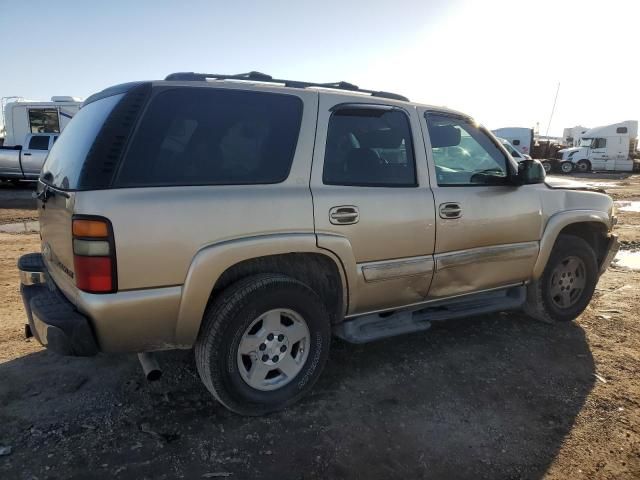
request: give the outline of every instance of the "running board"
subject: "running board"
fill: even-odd
[[[370,314],[346,320],[334,328],[334,334],[345,341],[360,344],[408,333],[428,330],[431,326],[431,322],[455,319],[507,310],[520,309],[526,300],[526,287],[518,286],[505,289],[469,295],[461,297],[430,302],[427,306],[423,306],[389,312]]]

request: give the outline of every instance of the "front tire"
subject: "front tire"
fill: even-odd
[[[195,346],[196,365],[200,376],[207,389],[227,408],[241,415],[261,415],[282,409],[296,402],[310,390],[320,376],[328,357],[331,337],[329,316],[323,303],[316,293],[305,284],[287,276],[275,274],[263,274],[247,278],[228,287],[206,310],[202,327]]]
[[[560,168],[563,174],[568,174],[574,171],[574,164],[571,162],[566,161],[561,163]]]
[[[598,268],[596,255],[593,249],[584,239],[571,235],[562,234],[558,238],[541,278],[531,283],[528,287],[528,298],[525,307],[525,311],[529,316],[547,323],[556,323],[574,320],[581,314],[590,302],[598,280]]]

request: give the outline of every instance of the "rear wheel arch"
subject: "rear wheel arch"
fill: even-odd
[[[217,280],[211,291],[210,302],[229,286],[238,281],[257,274],[282,274],[297,280],[307,285],[318,294],[323,301],[331,318],[331,323],[339,323],[344,317],[347,306],[347,287],[344,275],[334,259],[323,253],[300,252],[265,256],[244,260],[231,266],[224,271]]]

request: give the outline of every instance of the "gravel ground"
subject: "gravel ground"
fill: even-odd
[[[191,352],[166,352],[159,356],[166,373],[160,383],[145,383],[135,356],[59,357],[22,338],[24,318],[15,263],[22,253],[39,250],[38,234],[0,234],[0,478],[258,478],[300,479],[331,478],[472,478],[507,479],[524,478],[640,478],[640,329],[638,322],[640,272],[613,266],[601,279],[592,304],[576,322],[554,326],[537,323],[517,313],[482,316],[436,325],[430,331],[360,346],[334,341],[328,367],[309,397],[287,411],[260,418],[239,418],[216,403],[198,380]],[[35,218],[29,190],[0,188],[0,222]],[[640,199],[640,176],[587,176],[590,182],[614,184],[608,191],[617,199]],[[640,249],[640,213],[620,212],[619,231],[627,249]]]

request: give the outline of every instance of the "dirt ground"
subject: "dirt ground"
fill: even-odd
[[[244,418],[230,413],[215,402],[198,380],[191,352],[166,352],[159,357],[166,372],[159,383],[144,382],[136,357],[100,355],[93,358],[58,357],[23,338],[24,313],[19,295],[16,261],[21,254],[40,249],[37,233],[0,233],[0,478],[146,478],[385,479],[398,478],[577,479],[640,478],[640,327],[638,323],[640,272],[613,266],[601,279],[591,305],[576,322],[554,326],[537,323],[517,313],[488,315],[435,325],[430,331],[359,346],[335,340],[327,369],[309,397],[284,412],[260,418]],[[0,225],[36,217],[30,190],[0,187]],[[606,187],[616,199],[640,200],[640,175],[574,175]],[[640,249],[640,213],[620,211],[618,229],[626,249]]]

